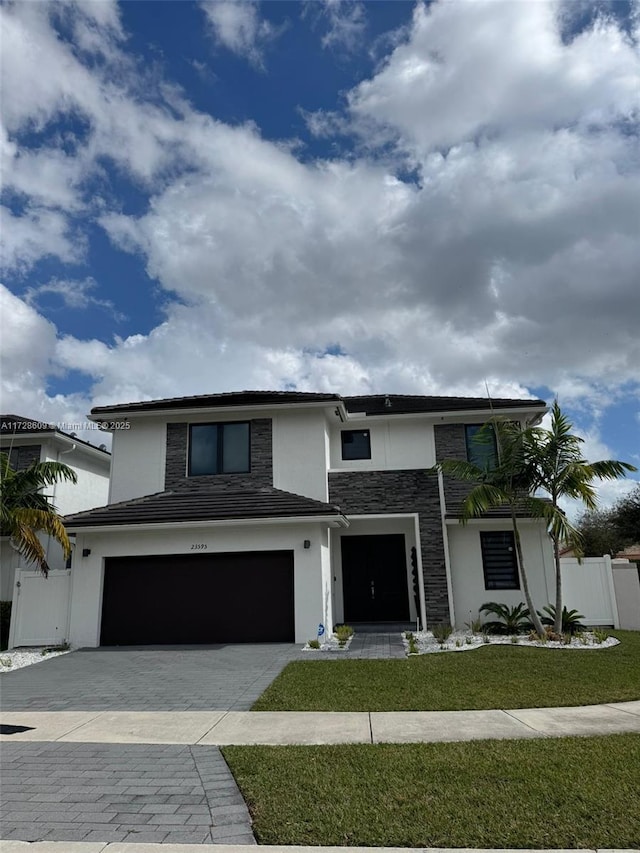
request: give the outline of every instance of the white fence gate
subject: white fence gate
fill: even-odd
[[[66,642],[68,635],[71,570],[50,571],[48,577],[44,578],[40,572],[17,569],[15,578],[9,644],[9,648],[24,646],[56,645]]]
[[[561,571],[563,590],[563,602],[569,610],[575,609],[584,616],[583,623],[587,625],[608,625],[619,628],[619,618],[612,572],[611,558],[606,555],[602,557],[584,558],[580,563],[577,558],[561,558]]]

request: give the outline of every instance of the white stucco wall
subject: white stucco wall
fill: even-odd
[[[166,447],[166,424],[163,420],[143,419],[131,419],[131,429],[113,432],[111,485],[108,502],[114,503],[164,491]]]
[[[178,554],[194,554],[190,547],[195,543],[207,545],[206,553],[271,550],[293,550],[294,559],[295,640],[300,643],[316,636],[318,623],[323,621],[326,611],[323,600],[323,582],[329,575],[328,544],[325,525],[317,523],[284,525],[237,525],[222,527],[204,527],[125,532],[104,532],[97,534],[78,534],[72,569],[70,641],[74,646],[99,646],[104,562],[106,557]],[[82,557],[82,549],[91,549],[90,556]],[[309,549],[304,548],[305,538],[312,542]]]
[[[417,617],[413,591],[413,581],[411,573],[411,547],[417,546],[415,534],[415,521],[413,515],[403,517],[373,518],[368,519],[360,518],[350,518],[350,526],[346,529],[331,529],[331,546],[334,623],[339,624],[344,621],[344,606],[342,576],[342,563],[341,540],[343,536],[365,535],[403,534],[405,538],[405,549],[407,572],[407,582],[411,621],[415,622]]]
[[[513,606],[525,601],[523,590],[485,590],[480,538],[480,530],[511,530],[509,523],[504,521],[472,521],[465,525],[447,525],[451,568],[451,575],[456,627],[461,628],[472,619],[477,619],[479,608],[486,602],[493,601]],[[542,523],[523,520],[520,527],[526,572],[533,601],[537,611],[553,601],[555,596],[553,557],[551,542]]]
[[[432,425],[422,420],[413,419],[384,422],[363,419],[333,426],[330,436],[330,467],[334,470],[390,470],[413,469],[431,467],[435,462],[434,434]],[[340,432],[344,430],[364,430],[370,430],[371,452],[371,459],[355,460],[343,460]]]
[[[291,411],[274,414],[272,422],[274,487],[327,502],[328,494],[326,443],[327,426],[324,411],[320,409]]]
[[[104,505],[108,502],[109,486],[110,458],[106,456],[97,459],[80,445],[68,452],[64,452],[65,448],[58,448],[54,443],[47,443],[43,448],[42,460],[59,462],[72,468],[77,476],[77,484],[62,480],[47,490],[60,515],[66,515]]]
[[[28,436],[20,444],[41,444],[40,461],[56,461],[69,466],[75,471],[78,479],[76,484],[65,481],[56,483],[46,491],[60,515],[65,515],[105,505],[108,501],[110,456],[99,456],[79,445],[72,449],[72,442],[58,442],[55,438],[43,441],[41,437],[36,438]],[[27,561],[12,549],[7,538],[3,539],[0,551],[0,600],[13,600],[14,576],[16,566],[30,571],[35,569],[35,564]],[[61,570],[65,568],[66,562],[61,546],[54,540],[40,533],[39,538],[43,545],[47,562],[51,570]],[[58,452],[71,449],[71,452]]]

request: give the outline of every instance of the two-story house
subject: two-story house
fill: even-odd
[[[541,400],[485,399],[388,395],[345,398],[337,394],[257,391],[169,399],[93,408],[91,418],[113,432],[113,465],[108,506],[69,516],[66,521],[77,542],[72,573],[71,642],[82,645],[302,641],[315,636],[319,622],[330,628],[337,623],[435,624],[449,621],[462,627],[486,600],[522,601],[509,521],[498,513],[462,526],[458,520],[462,483],[450,482],[429,470],[437,460],[478,452],[472,437],[492,410],[526,422],[539,420],[546,408]],[[522,519],[523,541],[534,599],[547,603],[553,582],[552,550],[542,522]]]
[[[8,455],[11,467],[15,470],[24,470],[33,463],[51,461],[64,463],[76,472],[77,484],[66,481],[56,483],[47,492],[60,515],[73,513],[103,504],[108,498],[111,455],[104,446],[95,446],[60,428],[56,425],[12,414],[0,415],[0,449]],[[29,569],[35,567],[25,561],[11,545],[8,536],[0,537],[0,601],[13,600],[15,571],[18,567]],[[65,569],[66,562],[60,545],[44,534],[41,538],[45,548],[47,561],[52,571]]]

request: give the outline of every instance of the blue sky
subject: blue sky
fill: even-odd
[[[587,456],[640,462],[639,222],[640,210],[638,4],[624,2],[475,0],[444,2],[208,2],[57,1],[1,4],[2,24],[2,410],[49,420],[79,422],[92,406],[148,398],[251,388],[294,388],[355,393],[481,394],[558,397],[585,438]],[[602,489],[607,504],[630,487],[622,482]]]

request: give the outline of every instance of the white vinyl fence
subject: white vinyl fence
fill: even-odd
[[[596,558],[584,558],[581,563],[575,558],[561,558],[561,569],[563,589],[563,603],[570,609],[575,609],[584,616],[583,622],[587,625],[602,625],[640,630],[640,582],[636,565],[626,560],[612,560],[609,555]]]
[[[24,646],[56,645],[65,642],[68,636],[71,570],[51,571],[46,579],[38,571],[16,569],[15,578],[9,644],[9,648]]]

